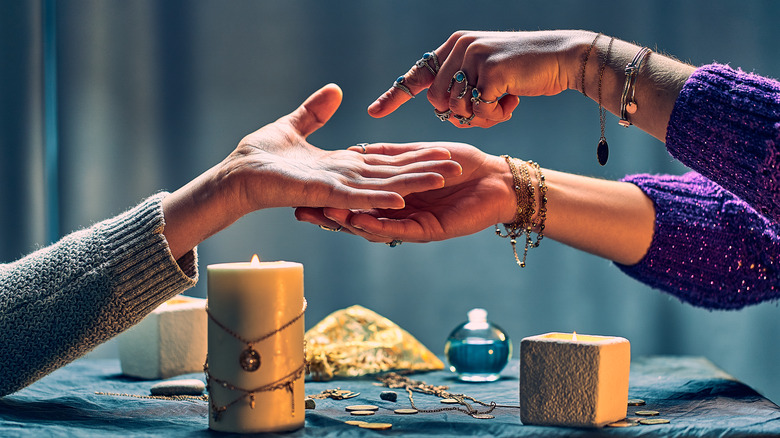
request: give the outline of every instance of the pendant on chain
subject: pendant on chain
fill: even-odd
[[[606,164],[609,156],[609,148],[606,140],[603,136],[598,142],[597,151],[597,158],[600,165],[603,166]]]
[[[261,363],[261,359],[260,355],[257,351],[253,349],[251,344],[249,344],[246,349],[243,350],[239,358],[239,362],[242,369],[248,372],[253,372],[260,368]]]

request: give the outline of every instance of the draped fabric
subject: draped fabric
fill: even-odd
[[[458,29],[511,30],[585,28],[633,41],[698,65],[718,61],[771,77],[780,78],[776,25],[780,4],[769,0],[741,3],[727,1],[589,2],[535,2],[508,0],[489,2],[386,2],[248,1],[58,0],[53,22],[45,25],[45,0],[0,1],[0,262],[9,262],[63,234],[112,216],[159,190],[174,190],[225,157],[244,135],[294,109],[309,94],[329,81],[339,83],[345,94],[341,110],[310,141],[330,150],[365,141],[451,140],[471,143],[492,154],[506,153],[540,162],[545,167],[613,179],[629,173],[681,173],[686,170],[669,156],[661,143],[636,129],[619,128],[615,116],[608,116],[606,134],[612,150],[609,164],[602,168],[596,164],[595,150],[599,135],[597,105],[571,90],[553,98],[523,98],[511,121],[489,129],[460,130],[437,121],[423,94],[383,120],[368,117],[365,108],[426,51],[435,48]],[[446,242],[390,248],[295,222],[290,208],[253,213],[200,246],[201,268],[210,263],[248,260],[256,252],[265,260],[286,259],[305,264],[309,327],[334,310],[358,304],[387,316],[439,354],[449,331],[464,320],[467,310],[480,306],[518,342],[523,337],[551,331],[571,331],[622,336],[631,340],[634,354],[691,354],[704,356],[775,401],[780,400],[780,384],[772,372],[780,361],[778,308],[771,302],[736,312],[711,312],[691,307],[624,276],[613,264],[545,239],[541,247],[531,251],[524,271],[515,266],[508,242],[494,237],[492,230]],[[55,65],[44,63],[46,30],[55,31]],[[56,134],[55,162],[46,162],[47,132]],[[46,72],[54,72],[56,99],[46,99]],[[190,293],[205,297],[204,281]],[[95,355],[115,356],[110,344]],[[46,115],[56,114],[55,131],[46,122]]]

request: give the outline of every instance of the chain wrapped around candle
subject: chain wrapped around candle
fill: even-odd
[[[255,256],[251,262],[208,265],[208,358],[204,367],[209,391],[210,406],[209,427],[218,431],[240,433],[277,432],[296,430],[304,426],[304,316],[306,301],[303,295],[303,267],[300,263],[286,262],[261,262]]]

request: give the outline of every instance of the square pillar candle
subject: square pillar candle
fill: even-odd
[[[165,302],[149,314],[139,323],[118,337],[119,357],[123,374],[142,379],[164,379],[178,375],[203,371],[202,370],[207,351],[206,338],[206,299],[179,295]]]
[[[259,262],[256,255],[251,262],[208,265],[208,355],[206,375],[209,392],[209,427],[217,431],[237,433],[253,433],[290,431],[303,427],[305,419],[304,388],[304,312],[307,304],[303,294],[303,264],[291,262]]]
[[[630,363],[630,343],[626,338],[554,332],[522,339],[520,355],[520,395],[521,421],[525,424],[583,427],[599,427],[626,418]]]

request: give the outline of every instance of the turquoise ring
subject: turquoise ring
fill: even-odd
[[[451,92],[452,86],[453,86],[455,82],[460,83],[466,83],[466,87],[464,87],[464,91],[460,97],[459,98],[464,94],[465,94],[465,90],[468,86],[468,83],[466,75],[461,69],[454,74],[448,87],[447,92]]]
[[[393,84],[393,87],[396,88],[400,89],[406,93],[412,98],[416,97],[415,96],[408,87],[403,84],[405,80],[405,76],[399,76]]]
[[[416,62],[416,66],[420,68],[426,67],[434,76],[436,76],[440,68],[437,55],[433,51],[424,53],[421,59]],[[428,62],[433,61],[433,66]]]
[[[471,102],[475,104],[483,103],[488,104],[492,104],[497,102],[497,100],[487,101],[481,98],[481,93],[476,87],[472,89],[472,93]]]

